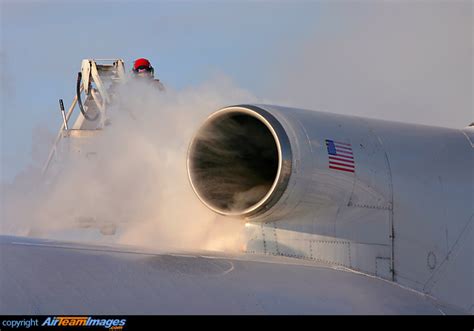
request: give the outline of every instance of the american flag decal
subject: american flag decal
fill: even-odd
[[[328,154],[329,162],[329,168],[332,169],[354,173],[355,171],[355,161],[353,155],[351,144],[339,142],[327,139],[325,140]]]

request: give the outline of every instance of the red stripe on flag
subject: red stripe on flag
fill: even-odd
[[[338,148],[343,150],[347,150],[352,152],[352,148],[351,147],[347,147],[335,145],[336,149]]]
[[[335,160],[342,161],[350,163],[354,163],[353,158],[348,158],[346,159],[342,157],[337,157],[329,156],[330,161],[331,160]]]
[[[353,154],[348,152],[342,151],[336,151],[339,156],[351,157],[352,159]]]
[[[332,157],[339,157],[345,161],[351,161],[355,159],[351,156],[343,155],[337,154],[339,155],[333,155],[335,156],[330,155],[329,157],[331,158]]]
[[[353,173],[356,171],[354,169],[350,169],[342,168],[334,166],[329,165],[331,166],[328,167],[332,169],[339,170]]]
[[[351,145],[352,144],[340,142],[334,141],[335,144],[341,144],[339,145],[349,146],[350,148]]]
[[[350,168],[354,168],[354,165],[350,164],[335,162],[330,161],[329,164],[333,165],[331,164],[333,164],[341,166],[345,166]]]

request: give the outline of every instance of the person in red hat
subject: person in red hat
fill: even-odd
[[[152,81],[156,84],[161,91],[163,91],[164,87],[160,80],[154,78],[154,69],[148,59],[142,58],[140,58],[136,60],[135,59],[134,64],[132,69],[132,73],[135,78],[139,78],[148,79]]]

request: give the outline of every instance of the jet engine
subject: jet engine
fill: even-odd
[[[196,133],[189,146],[187,162],[189,180],[194,191],[203,204],[218,214],[247,219],[248,238],[247,251],[311,259],[392,280],[420,291],[431,294],[467,310],[472,309],[473,267],[474,146],[474,127],[454,129],[394,122],[270,105],[237,105],[224,108],[211,114]]]

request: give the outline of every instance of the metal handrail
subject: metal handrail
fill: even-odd
[[[78,99],[76,95],[73,99],[72,103],[66,114],[66,120],[64,121],[63,122],[57,135],[46,162],[45,163],[42,169],[42,174],[44,175],[49,167],[50,163],[53,158],[57,148],[57,146],[59,142],[63,136],[64,131],[75,107]],[[82,86],[81,88],[81,93],[82,91]]]

